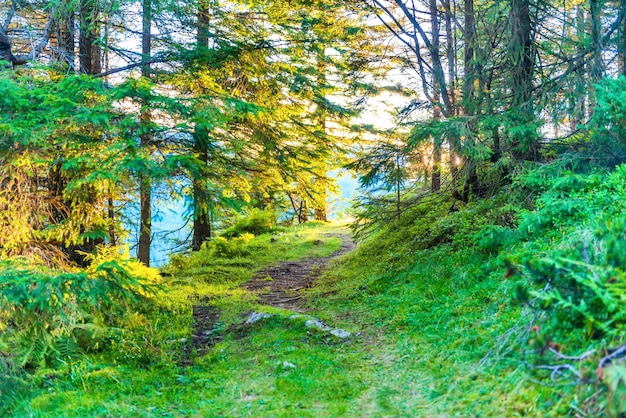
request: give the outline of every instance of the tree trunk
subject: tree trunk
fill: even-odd
[[[448,85],[450,92],[450,101],[453,109],[456,109],[456,81],[457,76],[456,71],[456,55],[454,31],[452,22],[455,17],[451,8],[450,0],[444,0],[443,4],[445,12],[444,17],[446,36],[446,52],[448,79]],[[452,114],[456,114],[456,110],[454,110]]]
[[[197,252],[201,247],[203,242],[211,238],[212,231],[210,213],[210,197],[205,183],[203,178],[196,178],[193,180],[194,202],[194,211],[193,228],[192,249]],[[204,169],[208,165],[207,134],[205,130],[196,127],[194,134],[194,149]],[[204,170],[200,170],[200,176],[203,176]]]
[[[593,115],[597,102],[596,98],[595,85],[602,77],[603,73],[602,47],[601,36],[601,20],[602,0],[590,0],[590,16],[591,34],[592,56],[592,61],[590,65],[589,72],[590,83],[589,84],[589,116]]]
[[[535,50],[532,32],[533,28],[530,16],[530,0],[511,0],[511,10],[510,18],[512,34],[509,52],[511,67],[513,100],[512,107],[517,113],[515,122],[518,126],[525,125],[527,129],[517,129],[511,139],[512,155],[515,160],[534,160],[537,156],[538,149],[537,134],[531,130],[531,124],[534,120],[534,110],[532,99],[533,80],[535,65]]]
[[[299,222],[300,224],[308,222],[309,220],[308,208],[305,199],[301,199],[298,215]]]
[[[138,245],[138,257],[141,262],[147,266],[150,265],[151,227],[151,178],[149,173],[140,173],[139,177],[140,187],[140,233]],[[152,19],[151,0],[143,0],[142,35],[142,77],[150,77],[150,66],[149,62],[151,53],[151,25]],[[149,102],[142,103],[141,115],[141,119],[145,127],[149,122],[151,117],[149,109]],[[151,136],[147,131],[141,134],[140,141],[142,147],[148,147],[151,140]]]
[[[476,100],[475,83],[478,79],[478,75],[476,69],[476,58],[475,56],[477,45],[474,10],[474,0],[465,0],[464,5],[464,24],[463,33],[465,42],[464,51],[464,77],[462,97],[463,109],[464,113],[467,118],[466,126],[465,141],[471,146],[476,134],[476,124],[473,118],[475,116],[477,107]],[[476,172],[476,163],[467,157],[464,166],[467,171],[461,199],[465,202],[469,201],[471,191],[475,189],[478,179]]]
[[[619,72],[620,74],[626,76],[626,0],[621,0],[619,4],[620,8],[620,12],[622,20],[619,33],[618,39],[618,43],[619,59],[618,58]]]
[[[584,66],[581,66],[575,70],[576,82],[575,90],[572,98],[571,125],[571,130],[576,130],[578,126],[582,123],[585,117],[587,98],[587,85]],[[576,9],[576,29],[577,55],[580,57],[584,56],[585,52],[585,40],[586,36],[585,29],[585,12],[583,6],[579,5]]]
[[[431,190],[433,193],[439,191],[441,187],[441,144],[438,138],[433,137],[433,165],[431,177]],[[440,37],[439,22],[437,6],[437,0],[430,0],[430,13],[432,36],[433,49],[439,50],[440,46],[439,37]],[[433,109],[433,120],[439,120],[441,116],[441,109],[438,103],[440,99],[439,88],[436,84],[433,87],[433,98],[435,103]]]
[[[100,13],[100,7],[99,0],[81,0],[80,5],[80,35],[79,40],[80,72],[87,74],[97,74],[102,71],[101,62],[101,48],[99,43],[100,31],[99,17]]]
[[[200,177],[193,180],[194,200],[194,220],[193,229],[192,248],[195,252],[200,249],[203,242],[211,238],[210,197],[203,177],[204,171],[208,165],[208,132],[204,129],[196,126],[194,133],[194,150],[203,166],[198,175]],[[201,1],[198,6],[196,47],[199,52],[206,52],[208,49],[209,33],[209,17],[210,10],[207,3]]]
[[[463,107],[465,116],[473,116],[475,112],[474,94],[475,95],[474,87],[477,76],[475,69],[476,32],[475,28],[474,5],[473,0],[465,0],[464,5],[464,24],[463,33],[465,42],[464,53],[464,72],[463,95]]]
[[[8,28],[4,28],[0,22],[0,60],[5,62],[1,67],[0,65],[0,70],[7,68],[12,68],[15,63],[16,59],[12,52],[12,45],[8,37],[6,30]]]
[[[108,207],[109,234],[110,242],[111,246],[117,246],[117,239],[115,225],[115,201],[113,191],[109,188],[109,193],[107,205]]]
[[[74,71],[75,67],[75,14],[73,6],[69,5],[66,5],[61,12],[61,18],[59,22],[59,51],[60,59],[66,63],[67,63],[70,71]]]

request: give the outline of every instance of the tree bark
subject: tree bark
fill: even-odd
[[[626,76],[626,0],[621,0],[619,4],[620,6],[620,12],[622,20],[619,33],[618,42],[619,57],[618,61],[619,65],[619,70],[620,74]]]
[[[529,129],[534,119],[534,109],[532,99],[533,80],[535,67],[535,49],[533,37],[533,28],[530,13],[530,0],[510,0],[511,12],[510,19],[512,32],[509,54],[511,66],[513,100],[512,107],[517,113],[515,122],[519,125],[525,125],[528,129],[518,130],[511,138],[513,158],[517,160],[533,160],[537,158],[538,146],[536,133]]]
[[[194,202],[193,234],[192,241],[192,249],[196,251],[200,250],[202,243],[211,238],[210,197],[203,177],[208,164],[208,132],[203,128],[196,126],[194,132],[194,150],[201,164],[202,168],[193,180]],[[199,52],[207,52],[209,39],[210,8],[207,2],[200,1],[198,5],[197,18],[197,24],[196,47]]]
[[[431,178],[431,190],[433,193],[439,191],[441,187],[441,144],[438,138],[433,137],[433,164]],[[433,49],[440,50],[440,45],[439,39],[440,35],[440,29],[437,5],[437,0],[430,0],[430,13],[432,36]],[[438,103],[440,99],[439,88],[435,83],[433,90],[434,105],[433,110],[433,119],[438,121],[441,117],[441,110]]]
[[[584,66],[581,66],[574,71],[576,84],[574,93],[572,98],[571,125],[571,129],[574,131],[585,118],[587,98],[587,83]],[[585,55],[585,40],[586,36],[585,29],[585,12],[583,6],[579,5],[576,9],[576,29],[577,55],[581,57]]]
[[[0,61],[5,61],[4,68],[12,68],[15,63],[16,59],[12,52],[12,46],[10,41],[7,35],[5,28],[0,25]]]
[[[474,0],[464,0],[464,24],[463,33],[465,42],[464,51],[464,71],[463,94],[462,100],[464,113],[467,118],[465,138],[466,142],[471,143],[476,135],[476,124],[473,118],[475,116],[477,108],[475,90],[475,84],[478,79],[478,75],[476,69],[476,57],[475,57],[477,45],[474,9]],[[467,171],[461,199],[465,202],[469,201],[470,195],[470,191],[474,189],[478,181],[476,173],[476,163],[467,157],[464,166]]]
[[[138,259],[147,266],[150,266],[151,242],[151,177],[149,173],[139,173],[140,191],[140,232],[138,246]],[[152,8],[151,0],[143,0],[142,33],[142,77],[150,77],[151,36]],[[143,102],[140,117],[145,127],[150,121],[149,102]],[[141,134],[140,141],[142,147],[149,147],[151,139],[150,133],[146,132],[144,127],[144,133]]]
[[[99,44],[100,30],[99,18],[100,12],[100,5],[99,0],[81,0],[80,7],[80,26],[79,49],[79,55],[80,71],[85,74],[98,74],[102,72],[101,59],[101,48]]]
[[[59,27],[59,51],[60,59],[68,64],[70,71],[74,71],[75,65],[75,12],[72,6],[65,5],[61,12],[61,18],[58,25]]]
[[[320,175],[315,176],[314,180],[315,184],[316,197],[314,211],[314,219],[318,221],[327,222],[327,206],[326,202],[327,198],[327,163],[323,155],[324,160],[321,161],[319,169]],[[319,94],[323,94],[325,86],[327,82],[326,75],[326,66],[323,45],[316,45],[318,50],[316,59],[317,71],[317,81]],[[318,126],[324,138],[326,134],[327,123],[326,119],[327,111],[318,104]]]
[[[597,104],[595,88],[595,84],[602,78],[603,72],[601,29],[601,20],[602,0],[590,0],[590,16],[591,34],[592,56],[592,61],[589,70],[589,77],[590,81],[589,88],[589,116],[593,115],[595,108]]]

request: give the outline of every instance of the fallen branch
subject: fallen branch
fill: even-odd
[[[622,359],[620,358],[626,357],[626,344],[623,345],[615,349],[609,354],[601,359],[599,363],[599,369],[603,369],[604,368],[615,360]]]
[[[582,361],[583,360],[589,357],[594,354],[597,350],[590,350],[584,353],[579,356],[571,356],[565,355],[553,348],[549,348],[549,351],[554,354],[557,358],[564,360]]]
[[[302,296],[298,296],[296,297],[290,298],[282,300],[276,301],[276,303],[286,303],[298,300],[302,298]]]
[[[569,371],[576,376],[579,381],[581,378],[581,373],[575,368],[569,364],[564,364],[560,365],[545,365],[535,367],[538,369],[548,370],[552,370],[551,377],[551,381],[557,381],[557,376],[565,370]]]

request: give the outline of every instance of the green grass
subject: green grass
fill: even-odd
[[[405,219],[403,225],[385,229],[361,245],[359,249],[332,262],[318,286],[308,291],[306,305],[312,316],[356,334],[346,341],[304,326],[304,321],[289,319],[291,312],[259,306],[254,296],[238,287],[262,268],[282,260],[327,256],[339,248],[339,240],[325,235],[339,231],[336,226],[312,225],[287,231],[272,243],[272,235],[215,242],[194,255],[174,258],[165,272],[169,291],[160,302],[164,310],[136,318],[135,324],[112,340],[107,350],[77,359],[55,372],[40,371],[32,381],[35,389],[24,394],[12,416],[54,417],[107,416],[266,416],[270,417],[369,416],[561,416],[570,413],[579,393],[554,391],[552,387],[533,384],[520,356],[526,341],[503,342],[502,336],[516,324],[523,312],[520,304],[513,302],[513,281],[502,278],[506,269],[501,259],[476,246],[467,246],[468,238],[494,217],[491,202],[466,208],[458,215],[446,216],[436,211]],[[199,302],[219,308],[223,339],[189,366],[181,365],[192,330],[191,307]],[[249,326],[241,324],[252,309],[276,314]],[[498,349],[512,345],[520,345],[506,357]]]
[[[102,352],[73,359],[58,370],[39,370],[27,383],[35,389],[24,393],[13,406],[9,416],[136,416],[223,415],[242,414],[255,408],[285,410],[284,402],[271,401],[282,392],[255,403],[249,399],[251,395],[238,395],[266,387],[268,383],[247,382],[250,377],[265,378],[274,375],[277,387],[293,386],[293,391],[301,394],[301,403],[311,406],[307,388],[321,387],[329,376],[319,373],[319,363],[340,368],[343,361],[326,348],[335,346],[335,351],[341,351],[332,338],[308,330],[302,321],[287,320],[288,313],[249,327],[243,327],[238,336],[228,335],[205,356],[198,358],[192,367],[179,365],[185,357],[193,326],[192,306],[197,303],[212,305],[221,310],[220,325],[224,328],[242,322],[251,309],[260,309],[254,295],[239,286],[265,267],[281,261],[328,256],[337,250],[341,243],[339,238],[327,235],[338,232],[340,228],[313,224],[294,228],[280,234],[220,240],[189,256],[176,256],[163,271],[168,291],[161,296],[158,309],[150,314],[133,314],[127,328],[113,334]],[[337,380],[336,393],[353,391]],[[294,362],[300,366],[293,370],[281,367],[284,361]],[[286,391],[281,398],[291,399],[291,391]],[[304,356],[295,361],[293,352]],[[265,307],[265,311],[282,312]],[[300,408],[295,400],[292,408]]]
[[[270,236],[258,237],[233,249],[232,259],[215,257],[211,248],[178,261],[184,268],[167,267],[172,285],[168,303],[175,310],[150,319],[162,321],[139,333],[147,344],[132,357],[136,334],[112,351],[85,358],[51,379],[38,379],[39,390],[23,402],[16,416],[247,416],[411,416],[454,415],[460,411],[472,413],[510,411],[528,412],[532,404],[517,397],[506,404],[509,393],[520,379],[515,377],[508,383],[475,367],[490,346],[490,340],[503,331],[516,313],[497,297],[500,283],[492,280],[476,281],[471,278],[483,272],[490,260],[471,254],[450,258],[450,248],[443,247],[414,254],[419,262],[386,271],[377,263],[379,274],[368,274],[372,259],[384,263],[384,257],[372,243],[332,264],[323,283],[309,294],[312,313],[328,323],[360,335],[346,341],[305,327],[303,321],[291,320],[287,311],[253,325],[236,327],[206,354],[197,358],[193,366],[177,366],[183,355],[182,338],[188,338],[192,328],[188,301],[206,299],[222,311],[223,327],[242,321],[249,309],[258,309],[252,296],[236,286],[252,276],[251,266],[257,270],[280,259],[297,259],[306,255],[325,256],[338,248],[337,238],[326,239],[324,246],[311,243],[330,230],[326,227],[293,230],[271,243]],[[466,272],[459,275],[458,264],[466,264]]]

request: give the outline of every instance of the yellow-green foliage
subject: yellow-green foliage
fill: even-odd
[[[146,268],[120,254],[118,249],[102,249],[99,253],[90,257],[92,264],[85,270],[78,269],[67,271],[55,270],[35,263],[25,258],[7,259],[0,261],[0,323],[3,330],[0,340],[7,351],[7,355],[22,367],[27,366],[51,365],[76,355],[82,350],[97,349],[102,341],[108,334],[107,327],[120,325],[122,319],[140,304],[155,295],[159,275],[155,270]]]

